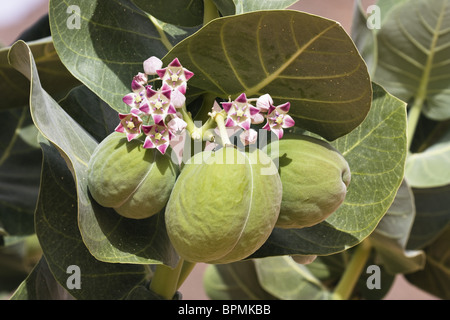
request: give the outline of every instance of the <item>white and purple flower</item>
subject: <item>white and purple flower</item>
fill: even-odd
[[[162,120],[158,123],[153,125],[147,126],[143,124],[142,129],[146,136],[143,147],[148,149],[151,148],[155,148],[163,154],[164,154],[169,146],[171,140],[173,139],[174,135],[165,124]]]
[[[141,104],[139,110],[146,114],[150,114],[152,117],[155,123],[159,123],[164,120],[168,114],[176,114],[176,110],[171,101],[172,89],[166,85],[162,85],[164,86],[158,90],[154,90],[149,86],[147,86],[145,95],[146,99],[145,103]]]
[[[183,67],[176,57],[166,68],[160,69],[156,71],[158,75],[162,80],[165,83],[173,89],[178,89],[182,94],[186,94],[187,81],[195,74]]]
[[[244,92],[235,100],[231,102],[226,102],[222,103],[222,108],[226,111],[227,115],[225,126],[228,127],[234,127],[238,126],[245,130],[249,130],[252,123],[261,123],[263,120],[263,118],[258,116],[259,112],[259,109],[250,104],[247,99],[247,98]]]
[[[272,105],[268,108],[267,121],[263,128],[264,129],[274,132],[280,140],[282,138],[284,133],[283,128],[289,128],[295,125],[293,118],[287,114],[290,108],[290,103],[288,102],[283,104],[276,107]]]
[[[119,124],[115,129],[116,132],[126,133],[127,138],[128,142],[140,135],[143,122],[141,118],[137,115],[135,111],[128,114],[124,114],[120,113],[119,114],[120,123]]]

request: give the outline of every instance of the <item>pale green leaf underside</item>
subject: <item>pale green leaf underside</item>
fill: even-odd
[[[405,170],[405,176],[411,186],[417,188],[431,188],[444,186],[450,183],[450,170],[447,169],[450,167],[450,131],[443,136],[440,140],[427,149],[420,153],[410,154],[407,159]]]
[[[266,291],[280,299],[285,300],[319,300],[330,299],[331,295],[326,288],[308,269],[305,265],[297,264],[290,256],[281,256],[277,257],[269,257],[262,259],[256,259],[255,262],[256,271],[261,285]]]
[[[436,120],[443,120],[450,117],[450,67],[450,0],[410,0],[392,10],[389,20],[385,22],[378,34],[378,63],[374,79],[382,85],[391,93],[408,103],[412,99],[426,99],[426,104],[423,111],[430,118]]]

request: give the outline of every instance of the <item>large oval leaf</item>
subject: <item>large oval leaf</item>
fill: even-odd
[[[133,3],[146,12],[147,12],[158,19],[165,22],[175,25],[190,27],[196,26],[202,24],[203,20],[203,0],[192,0],[188,1],[172,0],[154,0],[150,1],[146,0],[132,0]]]
[[[188,35],[191,31],[179,29],[174,26],[162,24],[154,19],[152,19],[129,0],[107,1],[96,0],[92,1],[76,0],[67,2],[51,0],[49,7],[50,26],[55,47],[60,59],[72,74],[113,108],[120,112],[128,112],[129,108],[122,101],[122,97],[131,91],[131,81],[134,75],[143,70],[143,61],[153,55],[160,57],[164,56],[174,43]],[[68,21],[69,17],[77,18],[77,13],[67,12],[69,6],[79,6],[79,28],[68,28]]]
[[[382,85],[391,93],[405,101],[409,101],[414,98],[427,100],[423,112],[430,118],[436,120],[442,120],[450,118],[450,110],[448,106],[450,102],[450,64],[448,58],[450,54],[450,0],[409,0],[394,8],[378,33],[378,63],[374,79]]]
[[[307,255],[326,255],[342,251],[357,244],[371,234],[392,203],[403,179],[406,150],[406,104],[387,93],[383,88],[375,84],[373,90],[374,94],[372,107],[367,117],[363,123],[349,134],[336,140],[332,143],[344,156],[348,162],[351,170],[352,176],[345,201],[338,210],[323,222],[310,228],[296,229],[284,229],[275,228],[268,240],[259,251],[255,253],[252,257],[262,257],[274,255],[290,255],[294,254]]]
[[[248,97],[270,93],[277,103],[291,101],[290,114],[295,117],[297,125],[331,140],[335,139],[351,131],[363,121],[370,107],[372,94],[370,80],[367,68],[349,36],[337,22],[297,11],[279,10],[275,11],[260,11],[216,19],[174,47],[163,60],[168,63],[177,56],[184,66],[193,71],[195,76],[189,80],[192,86],[211,92],[222,98],[234,97],[245,91]]]
[[[77,193],[75,202],[78,207],[78,222],[83,239],[90,252],[99,260],[107,262],[147,264],[157,264],[162,263],[175,266],[178,258],[169,241],[164,225],[163,212],[143,221],[122,218],[111,209],[104,208],[96,204],[90,196],[87,185],[87,166],[91,155],[99,143],[80,125],[71,118],[45,91],[41,85],[34,61],[28,46],[20,41],[11,48],[9,57],[12,65],[31,80],[30,104],[33,121],[42,134],[58,148],[65,160],[75,179]],[[60,212],[56,209],[51,213],[56,214]],[[74,108],[82,108],[75,104]],[[84,115],[90,117],[94,113]]]

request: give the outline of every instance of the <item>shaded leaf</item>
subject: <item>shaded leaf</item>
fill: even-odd
[[[44,257],[39,262],[28,276],[21,284],[10,298],[12,300],[73,300],[73,297],[56,281],[51,272]]]
[[[427,260],[424,270],[419,271],[415,273],[405,275],[407,280],[416,286],[442,299],[450,300],[450,251],[449,247],[450,239],[450,229],[448,226],[435,240],[434,242],[425,248]]]
[[[415,220],[412,228],[410,237],[407,244],[407,249],[422,249],[427,245],[434,241],[439,234],[443,231],[450,222],[450,208],[448,204],[448,200],[450,195],[450,185],[436,188],[413,188],[413,192],[415,200],[416,214]]]
[[[178,258],[167,236],[162,212],[150,218],[141,221],[123,218],[112,209],[107,209],[95,203],[88,192],[87,181],[87,170],[90,156],[99,143],[77,123],[42,89],[32,55],[24,42],[17,42],[12,48],[10,54],[11,63],[32,81],[31,102],[31,111],[35,124],[45,137],[56,146],[65,160],[75,179],[77,188],[74,197],[74,205],[78,207],[78,222],[83,239],[92,254],[99,260],[109,262],[154,264],[161,263],[175,265]],[[58,211],[51,211],[56,215]],[[99,106],[94,104],[93,108]]]
[[[309,271],[307,266],[295,263],[290,256],[280,256],[278,257],[269,257],[262,259],[257,259],[254,261],[258,278],[262,287],[268,292],[280,299],[287,300],[326,300],[331,299],[331,295],[327,288]]]
[[[386,214],[381,220],[374,232],[370,236],[370,242],[374,247],[377,253],[378,263],[383,265],[386,270],[391,274],[402,273],[409,273],[422,269],[425,263],[425,256],[422,250],[406,250],[406,246],[415,217],[415,211],[414,198],[411,190],[404,179],[398,191],[394,201]]]
[[[203,0],[182,1],[176,0],[154,0],[150,1],[146,0],[131,0],[139,8],[160,20],[175,25],[190,27],[196,26],[203,23]]]
[[[0,111],[0,125],[2,129],[0,143],[0,224],[3,228],[5,233],[9,235],[26,235],[34,233],[34,212],[39,190],[42,157],[40,148],[37,144],[37,131],[34,126],[30,115],[29,108],[24,107]]]
[[[203,279],[203,283],[205,291],[209,298],[216,300],[271,300],[276,298],[271,295],[261,287],[256,274],[255,263],[253,260],[248,260],[228,264],[208,265],[205,271]]]
[[[147,274],[145,266],[130,264],[107,263],[97,260],[85,245],[78,226],[77,209],[77,193],[75,181],[64,160],[57,149],[48,143],[41,143],[44,156],[44,163],[40,196],[36,216],[36,230],[45,258],[54,277],[75,299],[122,299],[137,285],[145,281]],[[80,289],[67,287],[67,281],[71,273],[67,273],[68,266],[77,265],[80,269]]]
[[[366,66],[348,35],[337,22],[297,11],[279,10],[277,11],[260,11],[216,19],[188,38],[176,45],[162,61],[169,62],[177,56],[184,66],[196,74],[188,83],[197,88],[213,93],[222,98],[235,97],[244,92],[249,97],[270,93],[277,104],[288,101],[291,103],[290,115],[294,117],[297,125],[331,140],[348,133],[363,121],[369,110],[372,96],[370,80]]]
[[[252,257],[299,254],[306,255],[325,255],[339,252],[355,245],[371,234],[394,200],[403,178],[406,149],[406,108],[405,103],[390,95],[375,83],[373,89],[374,95],[371,110],[363,123],[350,133],[332,143],[344,156],[349,164],[352,176],[345,201],[338,210],[323,222],[310,228],[296,229],[284,229],[275,228],[268,240]]]
[[[63,99],[59,101],[59,105],[68,113],[73,120],[81,125],[97,142],[101,142],[105,138],[116,128],[119,122],[118,113],[85,86],[76,87]]]

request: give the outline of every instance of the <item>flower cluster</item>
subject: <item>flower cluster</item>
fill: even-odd
[[[223,102],[222,106],[227,115],[225,126],[235,128],[242,128],[243,131],[240,135],[240,139],[243,144],[247,145],[255,143],[257,139],[257,133],[255,129],[250,128],[251,124],[259,124],[264,122],[266,118],[266,122],[262,129],[274,132],[280,140],[283,135],[283,129],[294,126],[295,123],[291,116],[287,114],[290,108],[290,103],[288,102],[274,107],[272,98],[269,94],[265,94],[256,99],[256,107],[252,105],[250,100],[246,97],[245,93],[243,93],[233,101],[227,102]]]
[[[125,133],[129,141],[137,137],[143,132],[146,136],[143,147],[146,148],[155,148],[164,154],[174,136],[181,133],[187,125],[180,113],[176,110],[185,106],[187,82],[194,74],[182,66],[178,59],[174,59],[166,68],[162,68],[163,63],[158,57],[151,57],[143,63],[144,73],[140,72],[133,78],[131,85],[132,92],[123,97],[123,102],[132,108],[128,114],[119,113],[120,122],[114,131]],[[157,89],[148,84],[150,81],[161,80],[162,84],[161,88]],[[144,118],[151,119],[152,124],[144,124]],[[149,80],[149,76],[157,76],[159,77]]]

